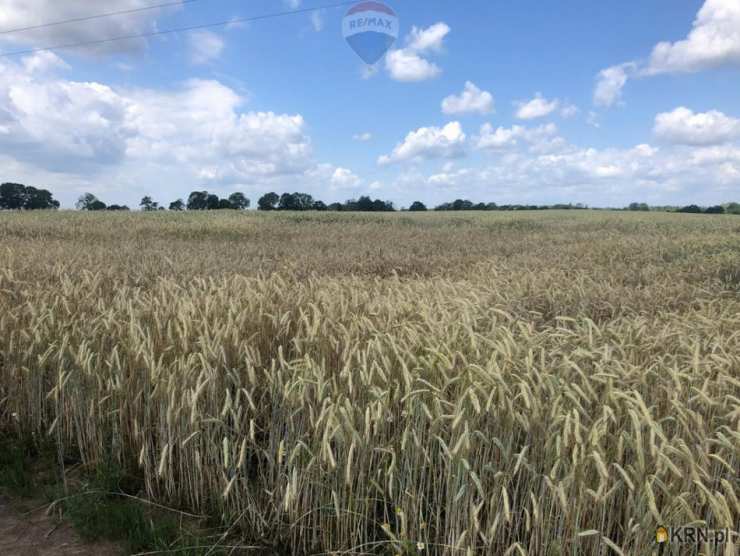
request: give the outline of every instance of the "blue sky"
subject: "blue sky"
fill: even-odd
[[[400,37],[387,57],[370,70],[342,39],[341,24],[345,7],[138,40],[0,58],[0,179],[50,188],[66,207],[84,192],[91,191],[103,200],[136,206],[145,193],[165,204],[197,188],[223,194],[241,190],[254,200],[267,191],[305,191],[330,202],[367,194],[407,206],[416,198],[432,204],[461,197],[503,203],[581,202],[596,206],[620,206],[636,200],[655,204],[716,203],[740,199],[740,8],[738,0],[623,2],[467,2],[394,0],[388,3],[400,17]],[[323,5],[310,0],[202,0],[180,6],[0,36],[0,50],[9,51],[128,35]],[[155,4],[162,0],[111,0],[103,2],[36,0],[0,0],[0,30]]]

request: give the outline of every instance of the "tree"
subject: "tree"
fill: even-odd
[[[208,202],[208,192],[206,191],[199,192],[191,192],[188,198],[187,207],[188,210],[206,210]]]
[[[281,195],[278,205],[278,210],[297,211],[301,211],[312,210],[314,203],[314,201],[311,195],[303,193],[294,192],[296,193],[285,193]]]
[[[95,211],[104,210],[107,208],[106,204],[99,200],[92,193],[86,193],[77,200],[76,207],[79,210]]]
[[[648,211],[650,210],[649,206],[645,203],[641,203],[633,202],[628,206],[628,210],[633,211]]]
[[[296,201],[299,210],[304,211],[311,210],[314,204],[314,200],[312,196],[308,194],[304,193],[294,193],[293,195]]]
[[[375,212],[389,212],[394,211],[394,208],[392,202],[388,202],[380,200],[381,199],[377,199],[373,201],[371,210]]]
[[[419,201],[414,201],[409,208],[409,211],[414,212],[427,211],[427,208],[425,204]]]
[[[473,207],[473,203],[468,200],[456,199],[452,204],[452,210],[458,211],[461,210],[471,210]]]
[[[740,203],[734,202],[730,202],[732,203],[728,203],[726,207],[725,206],[726,213],[740,215]]]
[[[719,205],[716,206],[708,207],[705,212],[707,214],[724,214],[725,212],[725,208]]]
[[[701,208],[698,206],[694,204],[695,205],[690,205],[683,207],[678,210],[678,212],[683,213],[691,213],[698,214],[703,212]]]
[[[229,203],[233,206],[231,207],[238,210],[244,210],[250,207],[251,202],[243,193],[239,192],[235,192],[230,195],[228,199]]]
[[[283,193],[280,197],[278,205],[278,210],[297,211],[302,211],[311,210],[313,207],[314,201],[311,195],[304,193],[294,192],[296,193]]]
[[[322,201],[318,200],[316,201],[315,201],[312,207],[313,210],[320,211],[326,211],[328,208],[326,204]]]
[[[0,187],[0,209],[17,210],[24,208],[25,200],[25,185],[14,183],[3,183]]]
[[[284,210],[293,211],[298,210],[298,202],[294,195],[287,193],[283,193],[280,197],[278,205],[278,210]]]
[[[214,194],[207,194],[206,199],[206,210],[216,210],[220,208],[220,200],[218,196]]]
[[[177,199],[177,200],[170,203],[169,206],[169,210],[172,211],[183,211],[185,208],[185,204],[182,199]]]
[[[150,196],[146,196],[141,199],[140,206],[143,211],[154,211],[158,210],[159,206],[157,202],[153,201]]]
[[[48,190],[42,189],[38,189],[29,185],[26,189],[25,203],[23,208],[27,210],[38,210],[59,209],[60,203],[53,198],[52,194]]]
[[[370,197],[366,196],[362,196],[355,202],[354,210],[364,212],[373,211],[374,207],[373,202]]]
[[[281,198],[274,192],[270,192],[262,196],[258,201],[258,209],[264,211],[275,210]]]
[[[114,205],[110,205],[105,209],[108,211],[129,211],[129,207],[125,205],[121,205],[113,204]]]
[[[236,209],[235,208],[232,203],[227,199],[219,199],[217,209],[222,210]]]

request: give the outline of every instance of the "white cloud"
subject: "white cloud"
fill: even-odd
[[[64,62],[36,55],[20,62],[0,61],[0,163],[18,181],[32,179],[49,186],[68,207],[72,198],[86,190],[101,192],[107,201],[130,202],[142,194],[182,196],[185,188],[216,188],[240,186],[260,189],[301,186],[305,191],[320,193],[328,184],[346,187],[361,183],[350,169],[325,165],[328,169],[322,173],[314,159],[305,121],[300,114],[282,114],[244,110],[245,100],[235,91],[217,81],[192,79],[167,89],[114,87],[97,82],[79,82],[57,77],[53,71]]]
[[[416,172],[404,172],[389,187],[408,192],[404,201],[421,196],[429,204],[461,198],[487,202],[540,204],[558,202],[582,202],[597,206],[625,206],[634,200],[654,204],[716,204],[740,197],[740,144],[730,144],[710,146],[666,145],[660,149],[650,144],[642,143],[629,148],[593,148],[576,146],[559,137],[554,123],[533,127],[517,126],[495,128],[487,123],[468,145],[486,151],[493,160],[478,167],[459,167],[449,164],[426,175],[420,172],[421,166],[411,166]]]
[[[440,51],[443,45],[443,40],[450,31],[448,24],[441,22],[424,29],[413,27],[411,32],[406,38],[407,47],[389,51],[386,57],[386,69],[393,80],[405,82],[411,82],[427,80],[438,76],[441,72],[440,67],[421,56],[429,52]]]
[[[352,188],[357,186],[362,180],[350,170],[342,167],[337,167],[333,173],[330,182],[332,187],[339,188]]]
[[[362,132],[364,133],[359,133],[352,136],[355,141],[364,142],[370,141],[372,138],[372,134],[369,132]]]
[[[532,148],[539,150],[546,150],[559,144],[561,140],[557,135],[558,130],[556,125],[551,123],[532,128],[515,125],[510,128],[499,127],[495,129],[491,124],[487,123],[481,126],[480,132],[475,142],[476,148],[484,150],[499,150],[510,149],[517,146],[522,140]]]
[[[438,51],[442,49],[444,39],[449,33],[451,29],[445,22],[439,22],[426,29],[420,29],[414,26],[410,34],[407,38],[408,48],[417,52],[424,52],[429,50]]]
[[[512,147],[517,144],[517,139],[521,137],[525,128],[516,125],[508,129],[503,127],[499,127],[494,130],[493,126],[488,122],[481,127],[480,134],[477,141],[477,147],[481,149],[502,149]]]
[[[176,6],[164,9],[127,13],[112,17],[63,25],[49,26],[18,33],[4,34],[0,36],[0,41],[30,47],[46,47],[65,44],[96,41],[114,37],[141,34],[157,30],[156,21],[159,16],[178,8]],[[0,10],[0,29],[24,28],[59,21],[90,16],[92,3],[88,0],[32,0],[14,1],[3,1]],[[81,52],[100,54],[127,52],[141,50],[146,44],[146,39],[130,39],[77,48]],[[105,12],[132,10],[152,5],[148,0],[105,0]]]
[[[441,73],[441,69],[435,64],[421,57],[415,52],[409,49],[391,50],[386,57],[386,68],[392,78],[398,81],[407,82],[421,81],[431,79],[437,76]]]
[[[481,90],[473,83],[469,81],[465,84],[464,90],[458,95],[451,95],[445,98],[442,102],[442,109],[443,113],[450,115],[471,113],[488,114],[492,112],[494,108],[494,100],[493,96],[490,92]]]
[[[593,97],[594,104],[598,106],[609,107],[617,103],[621,98],[623,89],[626,84],[629,77],[634,73],[636,66],[634,63],[630,62],[602,70],[598,75],[597,82]]]
[[[718,111],[714,110],[703,113],[696,113],[685,107],[679,107],[672,111],[658,114],[655,119],[654,132],[658,138],[671,143],[689,145],[716,145],[740,138],[740,119],[732,118]]]
[[[218,35],[212,32],[204,30],[191,31],[188,36],[190,51],[190,59],[193,64],[206,64],[219,58],[223,51],[225,46],[224,40]]]
[[[560,110],[560,114],[562,118],[567,119],[574,117],[580,112],[580,109],[576,106],[572,104],[567,103],[562,106]]]
[[[423,127],[409,133],[404,140],[395,147],[390,155],[381,156],[378,161],[381,166],[396,162],[400,162],[420,158],[452,158],[461,156],[464,152],[466,137],[459,122],[451,122],[441,128],[435,127]]]
[[[22,59],[22,63],[27,73],[33,73],[37,72],[44,73],[57,69],[68,69],[71,67],[54,53],[49,51],[42,51],[26,57]]]
[[[518,108],[516,112],[516,118],[526,120],[539,118],[549,115],[557,109],[560,103],[557,99],[549,101],[540,94],[542,93],[536,93],[535,97],[528,101],[520,101],[515,103]]]
[[[628,79],[670,73],[684,73],[697,72],[720,66],[740,66],[740,2],[736,0],[706,0],[696,16],[691,30],[685,39],[675,42],[660,42],[653,49],[647,62],[629,62],[602,70],[597,77],[597,85],[594,94],[594,105],[611,107],[620,99],[622,90]]]
[[[691,152],[691,162],[698,165],[716,165],[724,163],[736,163],[740,164],[740,147],[728,145],[719,146],[703,147],[695,149]]]
[[[301,6],[302,2],[302,0],[284,0],[285,5],[290,8],[293,9],[297,9]]]
[[[694,72],[722,65],[740,65],[740,3],[736,0],[706,0],[699,12],[686,39],[674,43],[660,42],[654,47],[645,73],[649,75],[663,73]]]
[[[446,169],[439,173],[431,175],[427,180],[430,185],[437,186],[443,186],[449,188],[454,187],[461,183],[466,178],[474,172],[468,168],[462,168],[457,170]]]

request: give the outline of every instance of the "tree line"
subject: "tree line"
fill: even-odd
[[[369,197],[361,197],[356,200],[349,200],[344,203],[335,203],[327,204],[320,200],[316,200],[308,193],[284,193],[280,195],[271,191],[259,198],[257,208],[262,211],[354,211],[369,212],[373,211],[386,212],[396,210],[390,201],[373,200]],[[245,210],[251,206],[251,201],[243,193],[237,192],[233,193],[227,198],[221,198],[207,191],[193,191],[186,200],[178,199],[168,204],[168,210],[172,211],[229,210]],[[86,193],[78,199],[76,206],[77,210],[98,211],[130,210],[128,206],[107,205],[92,194]],[[164,206],[155,201],[149,196],[144,196],[138,207],[144,212],[165,210]]]
[[[271,192],[260,197],[257,203],[257,209],[263,211],[336,211],[359,212],[392,212],[397,210],[392,202],[364,196],[341,203],[337,202],[327,204],[320,200],[315,200],[310,194],[297,192],[279,194]],[[207,191],[192,191],[186,201],[180,199],[170,202],[166,207],[153,200],[151,196],[142,197],[138,208],[144,212],[168,210],[172,211],[235,210],[245,210],[251,207],[251,201],[242,192],[235,192],[224,198]],[[50,191],[16,183],[2,183],[0,187],[0,210],[51,210],[59,208],[60,203],[54,199]],[[464,198],[434,206],[433,211],[487,211],[582,210],[590,207],[580,203],[544,205],[477,203]],[[646,203],[633,202],[626,207],[617,210],[691,213],[696,214],[740,214],[740,203],[734,202],[706,207],[701,207],[695,204],[684,206],[651,206]],[[108,205],[90,193],[84,193],[75,204],[77,210],[94,211],[129,211],[129,206],[114,204]],[[414,201],[406,211],[419,212],[430,210],[422,201]]]
[[[636,211],[672,212],[694,214],[733,214],[740,215],[740,203],[734,202],[727,203],[723,205],[717,205],[705,207],[701,207],[695,204],[680,207],[668,206],[650,206],[646,203],[633,202],[623,210]]]

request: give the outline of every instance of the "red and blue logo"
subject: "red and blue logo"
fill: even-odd
[[[366,64],[373,65],[383,57],[397,39],[399,35],[398,18],[393,10],[384,3],[375,1],[365,1],[357,4],[348,11],[343,21],[343,36],[351,47]]]

